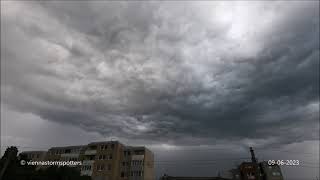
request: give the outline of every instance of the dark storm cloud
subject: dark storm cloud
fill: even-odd
[[[96,131],[106,136],[110,135],[123,138],[142,139],[147,142],[158,143],[168,142],[178,144],[212,144],[219,140],[258,139],[275,139],[265,143],[292,143],[298,141],[318,139],[319,97],[319,33],[318,2],[283,3],[279,2],[270,3],[234,4],[235,19],[227,19],[229,4],[222,6],[218,3],[173,3],[83,2],[79,3],[37,2],[1,2],[5,8],[1,13],[1,52],[2,102],[17,111],[32,113],[50,121],[78,126],[88,131]],[[20,9],[31,9],[26,12]]]

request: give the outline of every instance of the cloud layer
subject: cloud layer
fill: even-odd
[[[253,143],[268,145],[287,144],[310,140],[319,140],[319,2],[274,2],[270,3],[254,2],[247,3],[241,2],[189,2],[185,3],[167,2],[83,2],[7,2],[1,2],[1,103],[16,112],[30,113],[48,121],[75,126],[89,132],[97,132],[106,137],[110,136],[127,139],[134,139],[153,144],[166,143],[178,145],[208,145],[228,141],[238,141],[245,142],[249,139]]]

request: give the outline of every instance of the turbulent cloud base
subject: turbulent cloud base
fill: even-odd
[[[31,119],[39,119],[69,127],[77,128],[74,132],[98,133],[89,135],[90,139],[105,137],[115,137],[125,141],[164,147],[228,144],[276,147],[289,144],[319,141],[319,2],[314,1],[302,2],[160,2],[55,2],[15,2],[1,1],[1,96],[2,114],[28,114],[24,120],[19,120],[24,124],[39,124]],[[22,118],[17,115],[3,115],[2,123]],[[12,132],[19,131],[12,126]]]

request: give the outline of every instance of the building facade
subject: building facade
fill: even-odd
[[[240,172],[241,180],[262,180],[262,174],[260,172],[260,168],[258,164],[253,162],[244,162],[239,166]]]
[[[165,175],[161,177],[160,180],[231,180],[229,179],[228,179],[220,177],[185,177],[171,176]]]
[[[154,179],[154,157],[152,152],[146,148],[144,147],[132,147],[126,146],[128,147],[125,147],[121,158],[122,164],[121,163],[120,173],[122,178],[132,180],[149,180]]]
[[[81,155],[83,152],[85,148],[85,146],[68,146],[64,147],[53,147],[49,149],[46,156],[46,160],[53,161],[80,161],[81,159]]]
[[[144,147],[139,147],[127,146],[117,141],[105,141],[103,142],[93,142],[86,145],[77,146],[55,147],[50,148],[47,152],[45,151],[21,152],[27,157],[32,160],[37,161],[82,161],[82,166],[75,166],[75,168],[79,168],[81,176],[91,176],[92,180],[155,180],[154,169],[154,156],[151,151]]]
[[[263,174],[264,175],[263,180],[282,180],[284,179],[279,165],[275,164],[276,165],[268,165],[268,163],[264,161],[260,163],[259,162],[261,169],[261,171]]]
[[[26,151],[21,153],[20,152],[20,157],[22,157],[22,156],[29,160],[36,161],[41,161],[45,159],[47,154],[47,151]]]
[[[112,141],[108,142],[96,142],[88,144],[87,148],[84,153],[83,156],[83,164],[81,171],[82,174],[91,176],[94,180],[113,180],[120,179],[120,175],[119,171],[120,165],[120,160],[124,146],[124,145],[116,141]]]

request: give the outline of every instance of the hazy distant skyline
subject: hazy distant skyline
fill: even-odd
[[[303,165],[315,167],[319,159],[319,1],[277,1],[225,2],[221,1],[205,2],[151,2],[55,1],[51,2],[27,1],[1,1],[1,153],[8,145],[19,145],[21,150],[45,149],[53,146],[85,144],[91,141],[116,139],[126,144],[147,146],[155,152],[157,175],[167,172],[174,175],[215,175],[219,167],[227,169],[233,167],[234,162],[223,162],[221,166],[205,164],[204,169],[191,167],[192,162],[180,164],[176,166],[159,163],[163,160],[179,160],[184,162],[194,159],[211,159],[249,156],[247,147],[252,146],[256,148],[259,159],[278,158],[300,159],[308,164]],[[314,178],[320,171],[316,168],[288,167],[283,169],[288,178],[299,177]],[[286,151],[301,153],[299,154],[286,153]],[[279,151],[266,151],[273,148]]]

